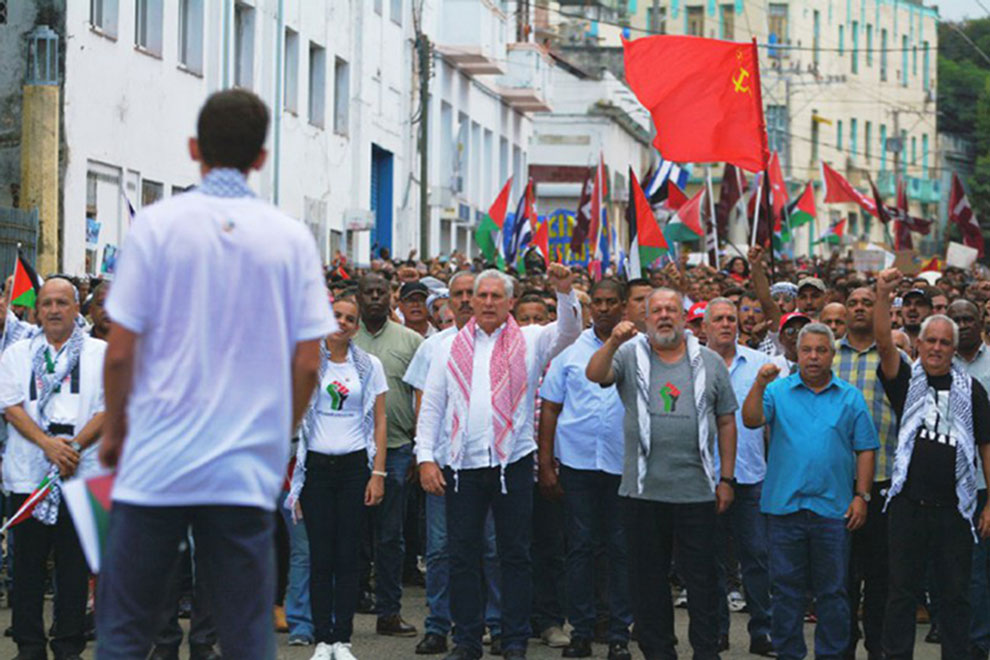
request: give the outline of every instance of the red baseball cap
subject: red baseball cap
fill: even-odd
[[[686,321],[691,322],[703,318],[705,314],[708,302],[706,301],[701,301],[694,304],[689,308]]]
[[[797,319],[803,319],[809,322],[813,321],[810,317],[803,313],[795,311],[782,315],[779,326],[779,331],[782,331],[786,325],[788,323],[792,320]]]

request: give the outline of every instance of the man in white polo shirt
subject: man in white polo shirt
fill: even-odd
[[[106,415],[101,460],[118,469],[98,597],[98,656],[101,660],[145,658],[161,624],[179,560],[180,544],[191,524],[196,542],[198,569],[212,603],[223,657],[266,660],[276,657],[270,607],[275,594],[273,516],[288,457],[289,438],[308,402],[318,375],[319,340],[335,329],[314,241],[305,227],[254,196],[246,183],[247,172],[262,168],[269,115],[266,106],[250,91],[228,90],[211,95],[199,114],[196,139],[190,139],[190,155],[201,164],[202,186],[143,210],[136,218],[123,247],[106,309],[113,319],[105,365]]]

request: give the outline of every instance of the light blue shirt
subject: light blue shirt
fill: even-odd
[[[764,430],[746,428],[742,420],[742,406],[736,410],[737,445],[735,469],[735,477],[739,484],[756,484],[764,480],[766,473]],[[731,384],[737,401],[742,402],[746,399],[760,368],[771,360],[769,355],[742,345],[737,345],[735,356],[729,369]],[[720,475],[720,457],[716,451],[716,473]]]
[[[561,464],[573,469],[602,471],[617,475],[622,475],[624,446],[623,427],[624,408],[614,385],[605,388],[588,380],[585,371],[590,358],[603,345],[592,329],[584,330],[576,341],[553,360],[538,393],[542,399],[564,405],[558,417],[555,436],[555,455]]]
[[[815,393],[804,384],[798,371],[785,378],[771,383],[764,392],[763,405],[766,423],[771,427],[767,471],[762,492],[761,509],[765,514],[786,515],[806,509],[824,517],[836,519],[843,517],[853,497],[856,472],[856,452],[879,449],[879,443],[876,429],[862,393],[854,386],[833,375],[830,383],[821,392]]]

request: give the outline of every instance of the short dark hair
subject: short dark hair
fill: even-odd
[[[619,297],[620,301],[625,302],[627,299],[627,293],[626,286],[621,282],[612,278],[604,278],[593,285],[589,292],[589,296],[594,297],[597,291],[603,289],[613,291]]]
[[[210,96],[200,111],[197,124],[197,137],[202,162],[209,167],[232,167],[246,172],[261,152],[266,138],[269,122],[269,109],[258,96],[246,90],[231,89],[217,92]]]
[[[639,286],[643,286],[648,287],[652,289],[653,286],[648,279],[644,278],[634,278],[629,280],[626,284],[626,288],[627,292],[634,287]]]
[[[545,310],[549,313],[549,308],[544,298],[538,292],[527,292],[517,300],[514,309],[517,310],[522,304],[538,304],[543,306]]]

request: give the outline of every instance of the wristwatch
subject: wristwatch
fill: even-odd
[[[864,502],[869,503],[871,500],[871,494],[868,492],[855,492],[855,496],[857,496],[864,500]]]
[[[82,451],[82,447],[80,443],[76,441],[73,441],[70,445],[76,452],[80,452]]]
[[[737,480],[733,477],[729,477],[721,476],[719,481],[725,483],[729,484],[734,490],[737,485]]]

